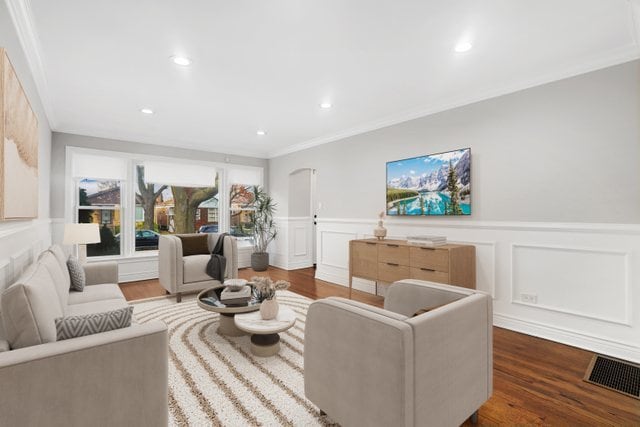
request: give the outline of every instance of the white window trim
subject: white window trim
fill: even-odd
[[[72,223],[77,221],[77,180],[72,177],[72,163],[74,154],[91,154],[101,156],[125,158],[129,163],[127,169],[127,180],[120,180],[121,196],[121,226],[120,235],[121,255],[90,257],[88,261],[94,261],[120,259],[157,257],[157,251],[135,251],[135,193],[136,165],[146,160],[153,160],[175,162],[176,158],[162,156],[132,153],[67,146],[65,152],[65,223]],[[220,189],[218,195],[218,218],[219,230],[228,232],[230,224],[230,208],[228,199],[231,185],[227,179],[230,169],[245,169],[257,171],[262,180],[259,185],[264,186],[264,167],[179,158],[180,163],[196,164],[213,167],[217,170]]]

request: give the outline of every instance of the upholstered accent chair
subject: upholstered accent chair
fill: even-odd
[[[159,281],[169,294],[175,294],[178,302],[181,302],[182,293],[194,292],[221,284],[221,282],[212,278],[205,270],[210,259],[210,254],[199,254],[183,256],[183,249],[181,237],[190,235],[161,235],[159,241]],[[228,235],[224,237],[223,250],[226,260],[225,279],[238,277],[238,252],[236,239]],[[209,232],[207,241],[209,253],[213,250],[221,234]]]
[[[304,361],[305,371],[305,393],[308,399],[342,426],[458,426],[470,417],[477,421],[477,410],[492,395],[492,298],[483,292],[418,280],[404,280],[390,285],[383,309],[341,298],[327,298],[310,304],[306,320]]]

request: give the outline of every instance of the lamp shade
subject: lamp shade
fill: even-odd
[[[63,244],[69,245],[78,244],[84,244],[99,243],[100,241],[99,224],[95,223],[76,223],[72,224],[65,224]]]

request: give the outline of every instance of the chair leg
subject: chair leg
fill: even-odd
[[[180,303],[182,300],[182,293],[178,292],[176,295],[176,299],[177,303]]]
[[[478,411],[476,411],[471,415],[470,419],[471,423],[475,425],[476,424],[478,423]]]

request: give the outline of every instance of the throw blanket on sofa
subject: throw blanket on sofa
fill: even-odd
[[[224,256],[224,240],[228,234],[226,233],[221,233],[211,253],[211,257],[207,265],[206,271],[208,275],[222,283],[224,281],[226,266],[226,259]]]

